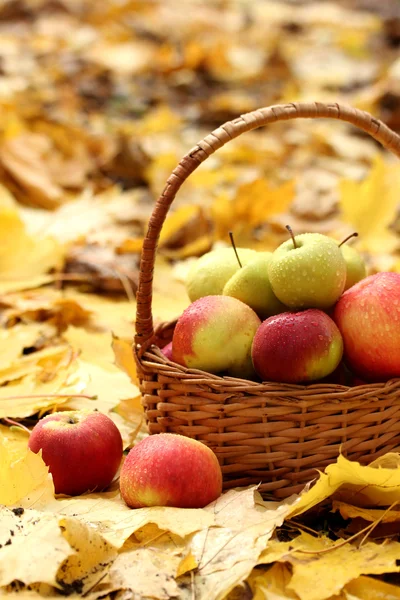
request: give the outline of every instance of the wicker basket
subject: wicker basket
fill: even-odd
[[[151,308],[153,271],[158,238],[170,205],[185,179],[210,155],[232,139],[245,132],[273,122],[298,118],[333,118],[349,122],[366,132],[400,158],[400,138],[384,124],[367,113],[347,106],[317,103],[299,103],[273,106],[256,110],[224,124],[199,142],[180,162],[171,175],[153,211],[142,251],[137,299],[136,334],[134,348],[149,433],[172,432],[195,438],[208,445],[216,454],[222,468],[225,488],[261,483],[259,490],[280,499],[301,491],[306,483],[316,478],[316,469],[323,469],[337,458],[340,451],[351,460],[367,463],[400,445],[400,379],[393,379],[387,382],[353,387],[329,384],[295,385],[267,382],[260,383],[229,377],[220,377],[203,371],[185,368],[166,359],[157,345],[163,337],[165,342],[171,339],[174,323],[167,324],[154,331]]]

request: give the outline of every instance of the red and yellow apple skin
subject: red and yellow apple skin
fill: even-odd
[[[186,367],[200,369],[213,373],[225,372],[233,376],[248,378],[254,377],[254,371],[251,358],[251,347],[254,335],[261,323],[256,313],[248,306],[239,300],[229,296],[213,295],[203,297],[192,303],[182,314],[178,320],[174,331],[172,343],[174,361]]]
[[[161,349],[161,351],[167,359],[172,361],[173,360],[172,355],[172,341],[165,346]]]
[[[321,310],[315,309],[309,309],[301,312],[286,312],[269,318],[262,323],[254,338],[252,349],[252,357],[255,370],[263,381],[274,381],[288,383],[298,383],[318,380],[333,372],[340,362],[343,352],[343,341],[339,330],[331,318]]]
[[[41,450],[43,459],[52,475],[56,493],[74,496],[88,491],[101,490],[105,488],[110,484],[118,469],[122,458],[123,446],[121,435],[113,420],[98,411],[80,410],[74,411],[57,412],[43,418],[36,424],[31,433],[28,444],[31,451],[37,453]]]
[[[120,489],[123,500],[130,508],[137,508],[153,506],[166,506],[182,508],[202,508],[219,497],[222,491],[222,472],[216,456],[211,449],[198,441],[181,435],[169,433],[161,433],[146,437],[131,449],[122,466],[120,476]]]
[[[366,381],[383,381],[400,376],[400,273],[382,272],[367,277],[353,286],[344,293],[336,304],[334,312],[334,319],[342,334],[344,343],[344,359],[351,370]]]

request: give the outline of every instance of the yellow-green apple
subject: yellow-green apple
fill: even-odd
[[[218,498],[222,491],[222,475],[220,465],[213,451],[201,442],[181,435],[169,433],[161,433],[146,437],[131,449],[122,466],[120,476],[120,489],[122,497],[129,507],[134,508],[153,506],[168,506],[182,508],[202,508]]]
[[[213,373],[225,372],[233,376],[245,378],[252,378],[254,374],[251,357],[251,347],[254,335],[261,322],[256,313],[248,306],[235,298],[221,295],[211,295],[199,299],[188,306],[179,318],[174,330],[172,344],[172,353],[174,361],[186,367],[200,369]]]
[[[56,493],[74,496],[89,491],[104,489],[110,484],[118,469],[122,458],[123,448],[121,434],[112,420],[103,413],[93,410],[76,410],[55,412],[39,420],[32,430],[28,444],[31,451],[37,453],[41,450],[43,459],[52,475]]]
[[[273,291],[279,300],[290,308],[314,308],[327,309],[335,303],[343,292],[346,280],[346,263],[342,253],[336,241],[329,237],[318,233],[305,233],[293,237],[279,246],[273,253],[268,268],[268,272]]]
[[[344,291],[345,291],[366,277],[366,267],[365,262],[363,258],[359,252],[354,248],[350,246],[344,245],[340,247],[346,263],[346,279]]]
[[[310,309],[300,312],[286,312],[269,318],[262,323],[255,335],[252,347],[252,355],[254,367],[261,379],[289,383],[299,383],[321,379],[335,370],[341,360],[343,352],[343,341],[339,330],[332,319],[323,311],[316,309]]]
[[[192,302],[204,296],[222,294],[223,289],[227,281],[240,267],[233,248],[219,248],[205,254],[196,261],[191,268],[186,279],[186,287],[189,297]],[[247,264],[253,257],[257,256],[257,251],[244,248],[237,248],[238,255],[243,266]]]
[[[354,285],[343,294],[336,305],[334,311],[334,319],[342,334],[344,342],[344,357],[349,368],[362,378],[368,381],[384,381],[391,378],[400,377],[400,273],[382,272],[367,277]]]
[[[271,252],[259,252],[248,264],[237,270],[232,277],[228,280],[223,289],[223,295],[231,296],[240,300],[252,308],[262,320],[288,309],[278,300],[273,291],[268,276],[268,266],[270,262],[272,254]]]

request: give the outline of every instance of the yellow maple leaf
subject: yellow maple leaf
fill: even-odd
[[[25,445],[25,449],[20,452],[18,457],[15,456],[15,452],[12,448],[12,442],[0,433],[0,504],[7,506],[12,506],[25,500],[29,497],[28,502],[35,502],[36,499],[45,497],[48,499],[53,498],[54,492],[54,487],[47,467],[40,456],[27,449],[27,439]]]
[[[227,240],[229,231],[233,230],[238,243],[246,235],[249,239],[252,229],[267,223],[270,217],[286,211],[294,198],[294,181],[288,181],[277,187],[272,187],[265,179],[261,178],[239,186],[233,200],[224,192],[217,197],[211,208],[211,212],[215,226],[216,238]]]
[[[314,537],[303,531],[298,537],[293,540],[291,553],[283,557],[283,560],[291,562],[293,569],[293,575],[287,587],[292,590],[298,595],[301,600],[324,600],[340,592],[345,585],[361,575],[370,574],[379,574],[393,572],[400,572],[400,567],[396,565],[400,557],[400,543],[393,541],[378,545],[372,542],[367,542],[360,546],[345,543],[341,540],[333,541],[324,536]],[[312,553],[307,554],[301,550]]]
[[[394,167],[386,165],[381,156],[377,155],[367,178],[360,183],[352,180],[342,180],[340,184],[340,198],[339,203],[343,220],[354,228],[359,234],[358,248],[373,253],[385,253],[389,254],[399,245],[399,241],[395,234],[389,230],[389,226],[393,223],[399,203],[398,191],[400,184],[400,175],[398,166]]]
[[[356,499],[359,506],[388,506],[398,500],[400,491],[400,470],[397,465],[400,458],[397,453],[390,453],[366,467],[355,461],[350,461],[342,455],[338,457],[337,462],[326,467],[325,472],[320,474],[319,478],[313,487],[302,494],[291,510],[291,516],[302,514],[340,489],[341,497]]]
[[[11,208],[0,208],[0,292],[7,292],[11,290],[28,288],[42,283],[42,278],[52,269],[61,268],[65,255],[65,248],[54,239],[49,237],[33,237],[29,235],[24,224],[17,211]]]

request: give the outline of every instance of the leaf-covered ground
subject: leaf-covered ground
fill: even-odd
[[[41,458],[27,451],[28,431],[42,415],[55,410],[92,407],[110,415],[122,433],[125,450],[147,435],[130,347],[133,338],[140,249],[154,202],[175,164],[194,144],[221,123],[260,106],[303,100],[346,102],[368,111],[400,131],[400,4],[396,1],[291,2],[248,0],[179,3],[175,0],[2,0],[0,10],[0,594],[33,598],[48,597],[184,600],[368,600],[400,598],[400,454],[393,453],[365,468],[339,457],[309,490],[280,504],[262,498],[255,487],[229,491],[203,510],[160,508],[129,510],[120,499],[117,478],[108,491],[75,498],[55,497],[52,481]],[[172,320],[189,304],[183,282],[190,263],[215,245],[227,244],[228,231],[233,230],[238,244],[271,250],[286,238],[288,222],[296,232],[317,231],[342,239],[355,230],[370,272],[400,269],[399,218],[400,171],[396,160],[358,130],[336,121],[283,122],[242,136],[208,159],[184,184],[162,231],[156,267],[153,312],[156,320]]]

